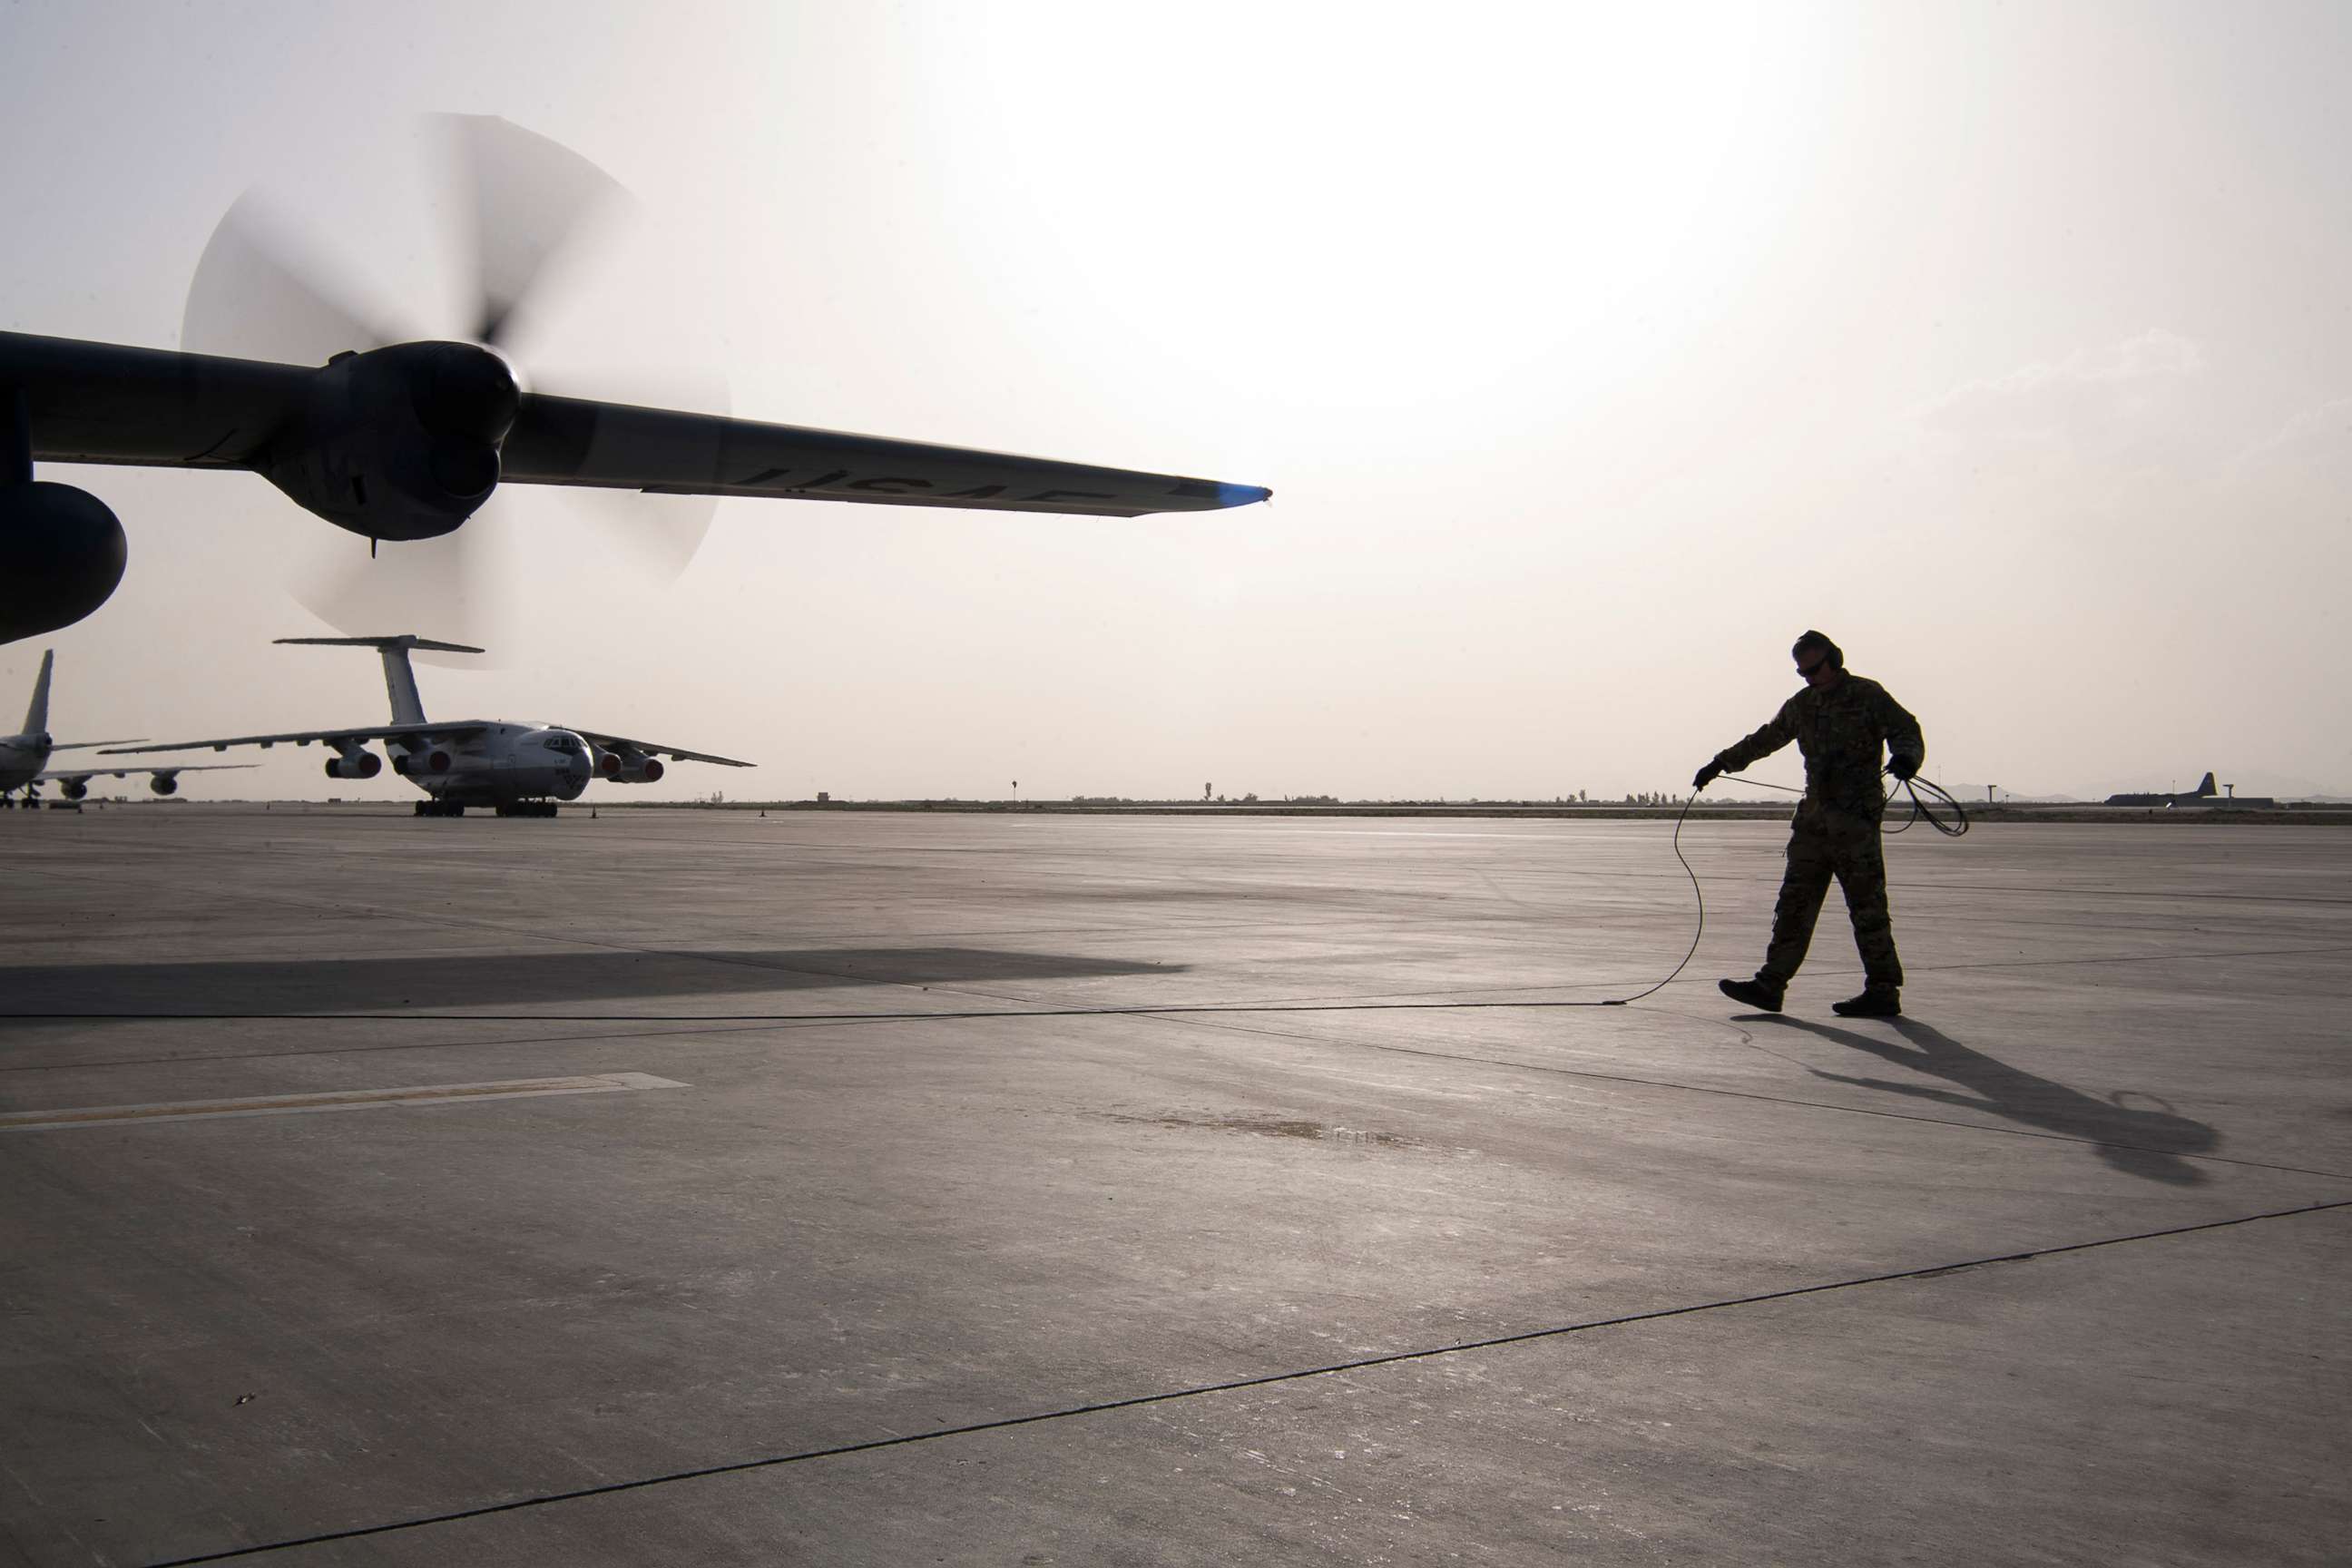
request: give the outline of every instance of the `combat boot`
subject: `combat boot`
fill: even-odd
[[[1784,987],[1760,979],[1753,980],[1721,979],[1718,983],[1719,990],[1728,997],[1762,1012],[1776,1013],[1781,1011],[1784,996]]]
[[[1900,991],[1888,986],[1868,985],[1860,994],[1853,998],[1832,1004],[1832,1011],[1838,1015],[1850,1017],[1891,1017],[1901,1016]]]

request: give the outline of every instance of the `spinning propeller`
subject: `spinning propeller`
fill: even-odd
[[[493,116],[429,115],[425,126],[446,154],[440,173],[457,267],[463,334],[436,341],[476,343],[498,361],[458,373],[480,383],[463,390],[470,418],[495,420],[532,380],[519,366],[537,314],[543,325],[550,291],[595,229],[628,205],[624,188],[588,160],[557,142]],[[248,190],[223,216],[194,270],[183,318],[182,348],[199,353],[307,364],[429,337],[403,318],[364,310],[352,302],[366,296]],[[507,591],[520,574],[511,497],[488,503],[463,529],[388,546],[310,531],[286,565],[289,590],[323,621],[346,632],[425,620],[464,640],[500,644]],[[708,532],[719,497],[572,490],[571,510],[593,521],[602,547],[623,553],[637,587],[662,588],[684,573]],[[667,394],[710,415],[728,412],[725,383],[714,378]]]

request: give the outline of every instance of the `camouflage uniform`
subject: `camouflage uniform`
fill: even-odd
[[[1832,878],[1842,885],[1870,988],[1898,991],[1904,977],[1892,933],[1879,826],[1885,797],[1880,782],[1882,742],[1892,757],[1924,762],[1924,741],[1918,721],[1874,680],[1846,673],[1827,688],[1806,687],[1790,699],[1770,721],[1714,758],[1715,766],[1734,773],[1796,740],[1806,763],[1807,788],[1792,821],[1787,868],[1775,911],[1771,940],[1758,982],[1784,989],[1802,962]]]

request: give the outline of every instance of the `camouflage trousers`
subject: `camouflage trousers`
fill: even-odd
[[[1784,987],[1802,964],[1831,881],[1842,886],[1869,986],[1899,989],[1904,978],[1892,931],[1879,823],[1875,817],[1822,809],[1810,801],[1801,805],[1794,820],[1767,956],[1758,979]]]

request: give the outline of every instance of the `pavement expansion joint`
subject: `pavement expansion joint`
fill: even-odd
[[[154,1562],[144,1568],[185,1568],[281,1551],[377,1536],[703,1479],[1131,1409],[1559,1338],[1596,1331],[1844,1291],[1872,1285],[1938,1279],[1998,1265],[2023,1262],[2352,1208],[2348,1198],[2209,1221],[1633,1313],[1440,1345],[1381,1353],[1332,1363],[972,1423],[680,1470],[407,1519]]]
[[[242,1097],[229,1099],[56,1109],[0,1113],[0,1133],[55,1131],[82,1127],[382,1109],[406,1106],[449,1105],[530,1097],[619,1092],[688,1086],[635,1071],[552,1078]]]

